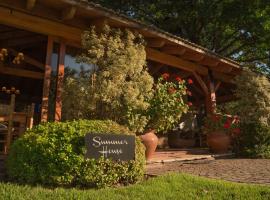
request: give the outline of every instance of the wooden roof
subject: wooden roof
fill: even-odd
[[[221,56],[209,50],[167,32],[120,14],[96,4],[83,0],[0,0],[0,24],[11,26],[36,33],[53,36],[60,40],[64,40],[75,45],[80,45],[81,37],[81,33],[90,26],[94,25],[99,28],[105,24],[107,24],[113,27],[126,28],[139,33],[143,35],[147,43],[146,49],[147,55],[147,59],[151,61],[152,67],[151,71],[154,73],[168,69],[172,71],[178,70],[179,75],[185,78],[190,77],[194,78],[195,84],[191,88],[197,96],[196,99],[202,99],[204,95],[208,92],[206,87],[207,77],[210,70],[217,85],[216,90],[219,88],[217,92],[217,101],[223,101],[223,96],[227,100],[234,86],[230,81],[241,72],[241,66],[236,62],[230,59]]]

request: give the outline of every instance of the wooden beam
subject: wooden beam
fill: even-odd
[[[45,65],[37,60],[32,58],[31,57],[24,54],[24,61],[32,65],[37,67],[38,68],[43,70],[45,69]],[[10,52],[14,55],[16,56],[19,52],[16,51],[16,50],[9,48],[8,47],[8,52]]]
[[[234,78],[234,76],[227,75],[223,73],[213,71],[212,73],[214,78],[220,81],[228,83],[232,83],[232,82]]]
[[[22,46],[26,46],[24,45],[28,46],[32,44],[40,42],[44,42],[46,41],[46,37],[39,35],[32,35],[32,36],[20,38],[16,38],[5,40],[1,40],[0,43],[1,46],[13,47]]]
[[[64,24],[35,16],[30,15],[19,11],[13,10],[7,9],[9,8],[0,7],[0,23],[5,25],[12,26],[26,30],[30,31],[47,35],[50,35],[62,37],[66,39],[80,43],[81,39],[81,35],[83,31],[82,29],[77,28],[70,26]]]
[[[34,7],[36,3],[36,0],[27,0],[26,3],[26,9],[28,10],[32,10]]]
[[[91,19],[90,24],[90,25],[95,26],[95,27],[97,31],[98,32],[103,30],[101,29],[105,28],[103,27],[108,24],[108,19],[104,17],[98,17],[100,18]]]
[[[199,84],[204,92],[205,96],[208,96],[209,93],[208,88],[204,81],[203,80],[200,75],[195,72],[193,72],[193,74]]]
[[[71,6],[67,8],[62,11],[62,20],[69,20],[73,19],[76,13],[77,9],[75,6]]]
[[[188,61],[186,61],[182,59],[175,56],[169,55],[157,50],[155,50],[151,48],[146,48],[147,59],[157,62],[172,66],[188,71],[192,72],[196,71],[201,74],[204,75],[205,75],[208,73],[208,69],[204,67]]]
[[[49,97],[50,85],[51,73],[52,69],[51,64],[52,55],[53,51],[53,39],[50,35],[48,38],[47,46],[46,59],[45,71],[44,75],[43,88],[42,100],[41,113],[41,120],[42,122],[46,122],[48,119]]]
[[[3,74],[16,76],[23,77],[31,78],[36,79],[43,79],[44,74],[39,72],[37,72],[21,69],[14,68],[8,67],[0,67],[0,73]]]
[[[166,43],[164,40],[155,38],[148,38],[150,39],[146,39],[147,45],[149,47],[159,48],[163,47]]]
[[[206,57],[200,61],[199,62],[200,64],[212,67],[213,67],[219,66],[217,65],[221,62],[219,60],[210,58],[208,57]],[[214,69],[216,68],[212,68]]]
[[[176,55],[180,55],[180,56],[184,54],[187,50],[184,48],[180,48],[176,46],[166,46],[162,48],[161,51],[168,54]]]
[[[65,59],[65,54],[66,46],[64,42],[61,42],[60,46],[59,57],[58,67],[57,74],[57,81],[56,94],[55,111],[55,121],[59,121],[61,120],[62,108],[62,95],[63,85],[64,77],[64,73],[65,63],[64,65]]]
[[[220,82],[219,80],[215,86],[215,91],[216,93],[219,88],[221,84],[221,80]]]
[[[182,56],[181,54],[181,58],[183,58],[189,60],[198,62],[204,59],[205,55],[202,54],[197,52],[186,51]]]

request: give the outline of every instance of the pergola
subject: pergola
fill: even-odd
[[[82,0],[80,1],[72,0],[0,0],[0,24],[47,36],[46,60],[44,64],[30,57],[25,57],[27,61],[41,70],[41,72],[35,72],[23,69],[19,70],[0,66],[0,74],[19,75],[43,80],[42,109],[41,120],[46,121],[48,117],[48,109],[49,105],[48,100],[52,66],[51,61],[53,49],[53,43],[57,41],[60,45],[60,51],[57,72],[58,80],[64,77],[64,59],[67,43],[80,48],[81,36],[83,31],[93,25],[99,29],[107,24],[112,27],[125,28],[143,35],[147,43],[146,50],[150,71],[153,75],[157,75],[163,72],[172,72],[177,74],[184,79],[189,78],[193,79],[194,83],[191,87],[193,95],[192,99],[195,105],[205,104],[208,113],[214,112],[216,108],[216,102],[223,102],[233,100],[232,90],[234,86],[232,79],[241,72],[241,68],[239,64],[229,59],[218,55],[204,48],[176,36],[122,15],[118,14],[113,11],[92,3]],[[13,33],[13,39],[18,44],[24,44],[44,40],[44,37],[37,35],[22,38]],[[58,81],[56,93],[57,99],[55,109],[55,120],[61,120],[61,83]],[[2,34],[5,30],[0,28],[0,47],[5,46],[5,39],[1,40]]]

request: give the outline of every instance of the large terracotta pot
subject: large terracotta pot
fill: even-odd
[[[152,159],[150,158],[152,158],[155,151],[157,147],[158,142],[158,138],[155,133],[155,130],[151,130],[145,133],[145,134],[140,136],[141,139],[146,148],[145,154],[147,162],[148,161]]]
[[[227,153],[229,149],[231,143],[231,139],[230,136],[221,131],[220,132],[216,131],[218,132],[214,132],[207,135],[207,143],[211,151],[215,153]]]

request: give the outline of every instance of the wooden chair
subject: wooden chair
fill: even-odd
[[[9,153],[8,152],[9,144],[10,141],[10,143],[22,135],[28,128],[32,128],[33,124],[34,107],[34,103],[27,107],[27,112],[13,112],[12,114],[11,127],[12,127],[10,131],[11,133],[9,134],[9,130],[10,114],[9,115],[5,114],[4,115],[0,115],[0,127],[2,127],[0,130],[0,144],[1,146],[0,153],[5,154]],[[8,138],[10,134],[10,140],[9,142],[8,140]]]

